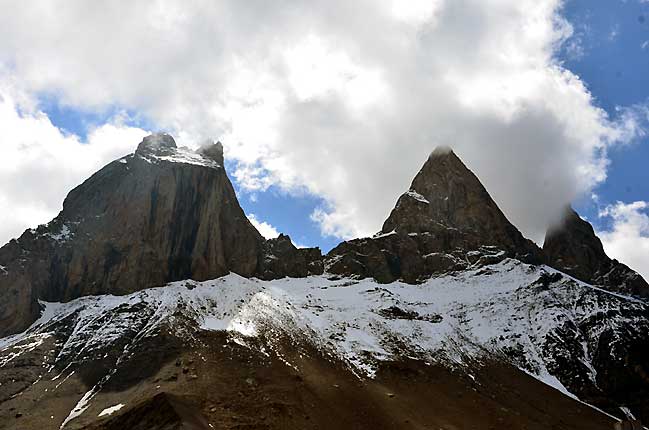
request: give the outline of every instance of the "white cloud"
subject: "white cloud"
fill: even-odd
[[[34,104],[25,95],[16,94],[9,86],[0,84],[0,122],[2,129],[0,136],[0,146],[2,153],[0,164],[0,208],[0,242],[4,243],[24,230],[49,221],[58,213],[67,192],[109,161],[130,152],[147,132],[122,125],[118,122],[106,124],[91,131],[86,142],[81,142],[77,136],[65,134],[53,125],[43,113],[33,109]]]
[[[479,176],[511,220],[529,236],[541,241],[546,226],[567,203],[606,178],[606,150],[614,143],[630,139],[637,130],[636,122],[613,123],[594,103],[584,83],[554,60],[556,50],[572,33],[571,27],[558,16],[561,0],[444,0],[408,2],[363,0],[291,1],[282,4],[231,0],[186,2],[180,0],[102,2],[88,9],[86,1],[71,0],[58,7],[47,1],[20,3],[0,0],[0,6],[13,13],[0,15],[0,59],[21,88],[30,93],[51,93],[72,106],[89,109],[118,105],[148,116],[153,123],[174,133],[182,145],[210,136],[223,140],[227,156],[240,162],[234,175],[245,190],[263,190],[273,183],[290,191],[307,189],[330,203],[313,214],[326,232],[345,237],[371,234],[376,231],[433,147],[450,144]],[[29,169],[29,158],[25,157],[22,165]]]
[[[601,231],[597,233],[601,240],[608,255],[621,261],[640,273],[645,279],[649,280],[649,202],[637,201],[627,204],[620,202],[606,207],[599,213],[600,217],[609,217],[612,221],[611,229],[607,231]]]
[[[248,219],[264,238],[269,239],[273,239],[278,237],[280,233],[276,228],[267,222],[259,220],[255,214],[251,213],[252,214],[247,214]],[[297,248],[306,248],[306,246],[302,244],[298,243],[291,239],[292,244]]]
[[[265,239],[272,239],[278,237],[279,233],[277,229],[270,224],[264,221],[261,221],[257,219],[256,215],[251,213],[247,215],[248,218],[253,225]]]

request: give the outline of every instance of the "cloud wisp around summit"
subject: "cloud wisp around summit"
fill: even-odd
[[[540,0],[324,1],[287,1],[283,5],[234,1],[207,2],[157,1],[101,2],[89,8],[86,1],[74,0],[58,6],[46,1],[0,5],[15,12],[0,17],[0,63],[4,64],[2,79],[30,95],[55,94],[59,101],[82,111],[121,106],[145,115],[155,126],[173,132],[180,144],[192,145],[208,136],[224,141],[227,156],[241,166],[234,174],[242,188],[252,191],[274,184],[288,191],[305,189],[329,202],[313,214],[324,234],[346,238],[371,234],[377,231],[397,199],[435,145],[450,145],[481,179],[510,219],[529,237],[541,241],[546,228],[568,202],[605,179],[609,147],[633,139],[639,128],[632,114],[611,119],[596,104],[584,83],[556,60],[555,53],[571,37],[571,26],[561,18],[561,0]],[[4,169],[7,184],[0,197],[19,210],[24,204],[11,184],[40,165],[23,146],[31,138],[50,148],[68,147],[95,160],[83,165],[95,167],[126,148],[141,131],[124,127],[105,145],[86,144],[50,128],[46,136],[28,135],[26,119],[36,118],[49,127],[41,112],[21,116],[21,106],[15,100],[5,106],[9,116],[17,117],[15,130],[3,134],[1,145],[12,148],[22,172]],[[47,172],[58,191],[40,195],[37,186],[27,185],[33,202],[41,202],[51,211],[54,199],[89,172],[63,164]]]

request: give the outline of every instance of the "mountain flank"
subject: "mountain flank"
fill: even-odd
[[[609,258],[605,252],[600,240],[595,234],[593,227],[586,221],[580,217],[574,209],[567,207],[561,224],[557,227],[550,230],[546,236],[543,249],[548,259],[548,264],[585,282],[596,285],[600,285],[613,291],[645,298],[649,297],[649,285],[640,275],[619,261]]]
[[[58,216],[49,223],[26,231],[17,239],[0,248],[0,263],[5,269],[0,275],[0,336],[22,331],[38,318],[40,311],[38,300],[60,302],[88,295],[128,293],[182,279],[206,280],[231,273],[269,280],[287,276],[300,277],[329,273],[341,276],[370,277],[385,283],[401,280],[411,283],[423,282],[431,276],[496,263],[508,257],[532,264],[546,263],[579,279],[613,291],[645,297],[649,294],[649,288],[641,276],[622,264],[607,257],[591,226],[572,211],[568,211],[563,226],[549,233],[542,251],[508,221],[479,180],[448,147],[434,150],[386,220],[381,231],[373,237],[343,242],[323,257],[318,248],[297,249],[286,235],[266,241],[249,221],[238,203],[233,187],[223,167],[223,148],[220,142],[205,144],[196,151],[178,147],[171,135],[160,133],[145,137],[135,152],[110,163],[69,193]]]
[[[267,242],[251,224],[241,208],[223,166],[223,149],[220,142],[202,146],[198,152],[176,146],[174,139],[168,134],[155,134],[144,138],[134,153],[111,162],[69,193],[58,216],[49,223],[26,231],[17,239],[0,248],[0,263],[5,269],[0,276],[0,336],[24,330],[39,316],[38,300],[57,302],[88,295],[109,294],[124,294],[182,279],[207,280],[233,272],[245,276],[257,276],[267,279],[286,276],[303,276],[322,272],[321,263],[310,264],[313,259],[320,259],[319,249],[299,250],[281,238]],[[271,252],[279,253],[285,257],[280,264]]]
[[[222,144],[208,142],[195,151],[177,146],[171,135],[160,133],[145,137],[134,152],[105,166],[68,194],[56,219],[28,231],[0,248],[0,429],[28,428],[81,429],[293,429],[314,428],[405,429],[442,428],[610,429],[619,419],[649,421],[649,307],[646,282],[637,273],[606,255],[591,226],[570,208],[562,225],[548,233],[543,250],[527,239],[508,220],[470,169],[448,147],[434,150],[375,236],[342,242],[324,257],[318,248],[298,249],[285,234],[266,241],[247,219],[224,169]]]

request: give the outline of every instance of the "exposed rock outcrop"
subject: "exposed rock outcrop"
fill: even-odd
[[[591,284],[600,286],[611,291],[643,297],[649,297],[649,285],[640,275],[625,265],[616,260],[609,258],[605,252],[601,242],[590,223],[581,218],[572,208],[567,207],[561,225],[547,232],[543,248],[550,265],[578,279]]]
[[[219,164],[220,166],[224,166],[223,146],[220,141],[215,142],[208,140],[196,151],[205,157],[213,160]]]
[[[258,277],[262,279],[274,279],[287,276],[292,277],[304,277],[312,275],[319,275],[323,273],[323,258],[319,248],[297,248],[292,242],[288,235],[281,234],[276,238],[267,240],[264,245],[263,259]]]
[[[381,232],[372,238],[360,239],[343,243],[330,252],[327,265],[330,272],[345,275],[371,276],[382,282],[390,282],[399,279],[409,282],[418,282],[434,274],[465,268],[473,264],[491,264],[509,257],[532,263],[543,262],[542,252],[535,244],[528,240],[509,222],[477,178],[449,148],[436,148],[414,179],[409,190],[398,199],[396,206],[384,224]]]
[[[286,234],[266,241],[244,215],[224,168],[222,144],[208,144],[195,151],[177,147],[171,135],[157,134],[145,138],[134,153],[109,164],[67,195],[61,213],[50,223],[28,231],[0,249],[0,336],[20,331],[40,316],[39,300],[68,302],[47,304],[39,322],[23,333],[0,339],[0,428],[224,428],[426,428],[610,428],[614,420],[540,383],[539,380],[619,417],[630,412],[644,420],[649,419],[649,354],[649,303],[592,287],[537,262],[548,262],[573,276],[625,294],[646,295],[647,285],[633,270],[607,257],[591,226],[570,209],[564,224],[546,238],[545,255],[508,221],[476,177],[451,150],[434,150],[375,237],[345,241],[324,257],[318,248],[297,248]],[[338,276],[265,282],[277,278],[317,275],[327,272]],[[427,414],[431,400],[446,407]]]
[[[27,231],[0,249],[0,335],[21,331],[37,318],[39,311],[38,299],[50,301],[65,301],[82,296],[108,293],[123,294],[181,279],[208,279],[234,272],[248,277],[263,273],[280,277],[285,275],[275,266],[269,271],[264,268],[265,241],[249,221],[239,205],[233,188],[223,168],[223,149],[220,143],[204,146],[197,152],[178,147],[169,134],[155,134],[145,138],[134,153],[110,163],[69,193],[64,202],[62,211],[52,222]]]

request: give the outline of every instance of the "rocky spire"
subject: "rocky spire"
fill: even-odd
[[[455,249],[470,250],[485,246],[495,246],[513,256],[524,258],[539,259],[540,253],[537,247],[523,236],[507,219],[477,177],[464,164],[450,148],[438,147],[432,153],[412,182],[410,189],[399,198],[396,206],[382,227],[383,234],[393,231],[400,233],[429,233],[440,238],[439,251],[450,251]]]
[[[548,264],[582,281],[603,287],[612,291],[644,297],[649,297],[649,285],[641,276],[627,266],[608,257],[599,238],[597,237],[591,224],[581,218],[573,208],[567,206],[561,224],[547,232],[543,248],[548,260]]]
[[[378,281],[389,282],[399,278],[408,282],[417,282],[437,273],[464,268],[473,264],[486,264],[499,261],[506,257],[516,258],[527,262],[538,263],[543,261],[542,252],[534,243],[528,240],[508,221],[479,180],[462,162],[452,150],[445,146],[435,149],[414,179],[410,188],[400,197],[379,234],[372,238],[349,241],[337,246],[329,255],[329,270],[335,273],[375,277]]]

